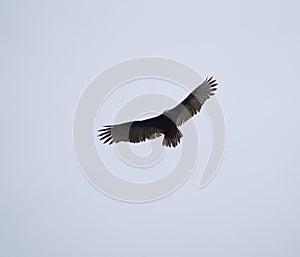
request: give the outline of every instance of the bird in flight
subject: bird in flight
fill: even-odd
[[[114,125],[108,125],[98,130],[99,134],[98,136],[101,141],[102,139],[104,144],[108,143],[110,144],[122,142],[138,143],[157,138],[163,135],[165,136],[161,145],[169,147],[176,147],[180,142],[180,140],[183,136],[181,132],[178,128],[181,125],[198,113],[206,100],[213,96],[216,89],[217,83],[212,77],[206,79],[179,104],[172,109],[165,111],[161,114],[155,117],[143,120],[132,121]]]

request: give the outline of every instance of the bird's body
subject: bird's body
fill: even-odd
[[[123,123],[121,124],[105,126],[99,130],[99,134],[100,140],[105,140],[104,143],[109,143],[109,144],[121,142],[121,141],[133,143],[137,143],[145,141],[147,139],[154,139],[164,134],[163,145],[169,147],[176,147],[180,142],[181,137],[183,136],[178,127],[199,112],[204,103],[210,96],[214,95],[213,91],[216,91],[216,83],[212,78],[207,79],[199,86],[178,105],[174,108],[166,111],[159,115],[148,119]]]
[[[129,131],[129,137],[131,138],[135,138],[135,135],[138,135],[137,128],[141,128],[142,127],[146,129],[144,130],[151,130],[151,128],[154,128],[157,132],[151,135],[153,136],[148,139],[150,139],[155,138],[161,136],[163,134],[164,136],[163,145],[170,146],[172,145],[174,148],[179,142],[180,144],[180,139],[183,135],[177,127],[175,123],[166,115],[166,113],[161,114],[161,115],[141,121],[134,121]],[[137,137],[137,141],[139,141],[139,137]]]

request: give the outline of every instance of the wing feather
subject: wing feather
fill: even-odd
[[[186,97],[182,102],[172,109],[164,113],[166,115],[178,126],[182,125],[184,123],[198,113],[201,109],[201,108],[207,99],[214,95],[214,91],[218,88],[216,88],[217,84],[213,77],[209,77],[211,78],[208,78]]]
[[[105,126],[102,129],[98,130],[99,134],[98,136],[100,140],[105,141],[102,143],[109,143],[109,144],[121,142],[126,142],[137,143],[142,142],[148,139],[153,139],[158,137],[162,135],[162,130],[156,126],[153,125],[153,122],[150,122],[150,118],[149,120],[136,121],[113,125]],[[153,117],[151,120],[154,121]]]

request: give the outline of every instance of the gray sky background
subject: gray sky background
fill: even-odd
[[[0,3],[1,99],[0,246],[0,256],[10,257],[14,256],[107,256],[111,257],[196,256],[214,257],[219,256],[300,256],[299,234],[300,230],[299,186],[300,180],[299,148],[300,144],[299,86],[298,77],[300,55],[298,1],[185,1],[180,2],[155,0],[150,2],[138,1],[36,1],[4,1]],[[219,81],[218,99],[224,111],[227,129],[226,150],[220,171],[210,185],[201,191],[197,187],[201,172],[196,170],[185,184],[169,197],[148,204],[129,204],[110,199],[93,188],[82,175],[75,158],[72,139],[72,125],[75,107],[86,84],[100,72],[117,62],[130,58],[151,55],[172,58],[191,66],[203,75],[214,75]],[[205,131],[209,131],[204,117],[197,117]],[[180,94],[174,93],[176,99]]]

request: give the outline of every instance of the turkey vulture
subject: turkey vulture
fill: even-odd
[[[212,77],[208,78],[186,97],[182,102],[172,109],[168,110],[157,116],[149,119],[128,122],[120,124],[105,126],[99,130],[99,139],[105,141],[102,143],[110,143],[108,144],[117,143],[122,141],[124,142],[137,143],[145,141],[147,139],[153,139],[159,137],[163,134],[164,138],[162,144],[163,146],[172,147],[176,147],[180,142],[180,138],[183,136],[181,132],[177,127],[181,125],[198,113],[205,102],[209,98],[213,95],[217,85],[216,81]]]

